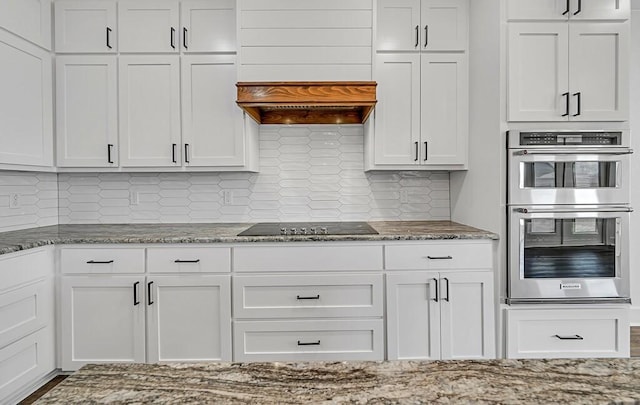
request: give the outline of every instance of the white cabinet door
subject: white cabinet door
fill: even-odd
[[[178,56],[120,56],[119,61],[119,111],[120,155],[121,165],[125,167],[140,166],[181,166],[180,110],[179,61]]]
[[[182,46],[184,52],[236,52],[236,22],[235,1],[231,0],[185,0],[181,2]]]
[[[468,133],[468,76],[467,57],[463,54],[444,53],[446,54],[421,54],[421,164],[426,165],[437,164],[464,164],[466,160],[466,153]]]
[[[179,10],[177,1],[173,0],[120,0],[118,5],[119,45],[120,52],[152,53],[176,53],[179,49],[179,34],[178,30],[179,18]]]
[[[571,7],[570,20],[626,20],[630,18],[630,0],[571,0]]]
[[[92,0],[63,0],[55,2],[55,51],[59,53],[68,52],[101,53],[115,53],[117,41],[115,29],[116,25],[116,1]]]
[[[61,167],[117,167],[117,65],[115,56],[57,56],[56,61],[56,95],[57,165]]]
[[[462,272],[460,273],[440,273],[441,311],[441,337],[442,359],[480,359],[495,358],[493,273],[489,272]]]
[[[628,119],[629,113],[629,29],[628,24],[612,23],[575,23],[570,25],[569,32],[570,49],[569,66],[569,77],[571,92],[571,120],[578,121],[623,121]]]
[[[64,371],[75,370],[87,363],[136,362],[145,362],[145,322],[144,277],[130,276],[93,276],[91,277],[63,277],[61,283],[62,345],[61,366]]]
[[[155,276],[147,279],[147,292],[148,324],[147,329],[149,346],[148,351],[148,362],[189,361],[231,361],[231,314],[230,275],[202,276],[186,276]]]
[[[53,162],[52,60],[48,52],[30,43],[23,41],[4,31],[0,31],[0,163],[39,166],[51,166]]]
[[[421,48],[428,51],[463,51],[467,49],[468,35],[468,0],[421,0],[421,28],[422,32],[421,43]]]
[[[419,273],[402,273],[390,274],[386,275],[387,307],[387,360],[419,359],[424,360],[438,360],[440,356],[440,303],[442,298],[438,290],[438,272],[421,272]]]
[[[376,66],[378,101],[375,111],[375,134],[374,157],[376,165],[393,164],[417,164],[419,157],[420,121],[420,54],[378,54],[376,58],[377,64]]]
[[[0,26],[21,37],[48,50],[51,50],[51,6],[52,0],[2,0],[0,3]]]
[[[505,3],[507,8],[507,18],[510,20],[568,20],[571,10],[570,3],[566,0],[509,0]]]
[[[420,0],[378,0],[377,50],[416,50],[420,49]]]
[[[236,104],[236,59],[235,55],[220,55],[216,56],[183,56],[182,61],[182,90],[184,163],[189,166],[242,166],[245,162],[245,142],[243,128],[243,114]]]
[[[508,42],[508,121],[566,121],[569,113],[568,108],[569,87],[568,78],[568,24],[546,23],[518,23],[509,25]]]

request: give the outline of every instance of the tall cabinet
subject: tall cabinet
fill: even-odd
[[[445,1],[439,0],[380,0],[378,4],[378,30],[377,34],[375,76],[378,83],[378,103],[375,114],[375,133],[368,169],[396,169],[400,168],[421,169],[464,169],[467,161],[468,115],[468,0]]]

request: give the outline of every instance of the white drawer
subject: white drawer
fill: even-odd
[[[618,309],[586,308],[577,309],[507,310],[507,358],[564,358],[587,357],[629,357],[629,339],[630,327],[627,308]]]
[[[271,245],[267,246],[245,246],[233,248],[234,264],[234,270],[241,272],[276,271],[328,271],[349,270],[353,271],[364,270],[382,270],[382,246],[345,245],[317,246],[280,246]]]
[[[319,317],[351,317],[362,316],[381,317],[383,313],[383,274],[342,274],[338,275],[280,275],[258,276],[234,276],[233,305],[234,316],[240,318],[286,318]]]
[[[51,277],[40,281],[25,285],[19,288],[0,294],[0,348],[12,342],[25,336],[30,333],[49,324],[53,324],[53,316],[54,318],[53,281]]]
[[[0,291],[4,291],[12,289],[20,285],[44,278],[53,276],[54,270],[53,247],[47,247],[45,248],[33,249],[0,256]]]
[[[154,247],[147,249],[147,266],[150,273],[211,273],[230,272],[230,248],[200,247]]]
[[[278,361],[349,360],[383,360],[383,344],[382,319],[377,320],[334,320],[292,321],[237,321],[234,325],[234,361]]]
[[[385,247],[385,268],[389,270],[435,270],[458,269],[489,269],[493,267],[492,252],[492,247],[490,242],[471,243],[467,242],[453,243],[443,243],[434,242],[416,245],[391,245]]]
[[[145,273],[145,253],[144,248],[123,248],[104,247],[100,248],[61,248],[61,272],[64,274],[75,274],[79,273],[98,274],[125,273]]]

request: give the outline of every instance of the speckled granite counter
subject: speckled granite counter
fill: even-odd
[[[36,404],[118,403],[160,403],[164,404],[211,403],[299,404],[304,403],[382,403],[386,404],[467,403],[538,404],[542,403],[585,404],[640,403],[640,360],[618,359],[581,359],[577,360],[503,360],[479,361],[399,362],[306,363],[275,363],[167,365],[89,365],[81,369],[39,400]]]
[[[260,242],[337,241],[377,241],[402,240],[474,239],[498,239],[496,234],[449,221],[391,221],[387,222],[369,222],[380,233],[376,235],[313,235],[240,237],[236,235],[254,224],[248,223],[191,224],[119,224],[109,225],[97,224],[52,226],[0,233],[0,255],[46,245],[61,244],[92,243],[96,244],[129,243],[225,243]]]

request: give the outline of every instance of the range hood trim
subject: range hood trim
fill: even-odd
[[[369,81],[335,82],[240,82],[236,83],[238,96],[237,104],[259,124],[361,124],[366,122],[377,102],[376,97],[376,82]]]

